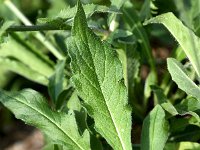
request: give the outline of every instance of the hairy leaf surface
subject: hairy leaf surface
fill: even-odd
[[[65,145],[68,149],[79,150],[90,150],[89,139],[89,133],[86,129],[82,136],[79,134],[77,125],[75,119],[74,113],[71,111],[68,112],[68,114],[55,112],[50,109],[44,99],[38,92],[28,89],[27,89],[20,92],[12,93],[5,93],[7,92],[0,91],[0,102],[1,102],[9,109],[15,114],[16,118],[23,120],[25,122],[38,128],[42,131],[52,139],[54,143]]]
[[[161,15],[151,19],[146,22],[145,23],[145,24],[154,23],[160,23],[164,25],[171,33],[175,38],[182,48],[191,62],[195,70],[199,77],[200,77],[200,50],[199,52],[200,46],[200,39],[194,34],[192,30],[183,25],[183,23],[179,20],[171,13],[168,13]]]
[[[78,91],[79,94],[85,102],[85,104],[88,110],[90,115],[94,118],[96,130],[102,135],[115,150],[131,150],[131,140],[130,136],[131,128],[131,111],[128,106],[127,95],[127,91],[124,85],[123,80],[122,66],[116,54],[107,43],[101,41],[87,26],[86,18],[83,9],[79,1],[77,13],[74,19],[74,25],[72,31],[72,38],[68,42],[68,47],[70,56],[72,60],[71,65],[73,73],[72,81]]]

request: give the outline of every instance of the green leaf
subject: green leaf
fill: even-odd
[[[170,136],[169,141],[198,141],[200,138],[200,128],[196,126],[192,125],[190,125],[186,127],[182,128],[182,123],[185,123],[183,122],[174,123],[177,122],[177,118],[173,119],[175,120],[170,120],[171,123],[170,126],[171,135]],[[174,129],[175,128],[177,129]]]
[[[150,97],[151,95],[151,86],[156,84],[157,76],[156,78],[155,72],[151,71],[148,75],[145,81],[144,91],[144,95],[146,99]],[[147,101],[144,102],[147,103]]]
[[[154,108],[150,113],[145,119],[143,123],[142,132],[141,146],[141,150],[163,150],[163,149],[168,138],[169,126],[168,122],[165,118],[165,113],[164,111],[160,105],[158,105],[154,107]]]
[[[48,83],[48,78],[43,75],[34,70],[33,70],[28,66],[17,60],[9,58],[4,58],[0,57],[0,65],[1,65],[7,68],[7,70],[8,70],[23,76],[24,77],[30,80],[38,83],[43,85],[47,85]]]
[[[53,73],[53,69],[52,64],[49,64],[48,61],[44,60],[47,59],[43,57],[46,57],[44,54],[32,51],[30,47],[28,47],[28,45],[21,44],[20,41],[16,40],[12,38],[10,38],[7,42],[2,44],[0,48],[0,57],[11,57],[16,59],[20,61],[28,66],[33,70],[34,70],[39,73],[47,77],[48,77]]]
[[[72,37],[67,43],[71,60],[71,65],[73,73],[72,81],[82,99],[83,99],[86,105],[88,111],[90,115],[94,118],[95,124],[95,128],[107,141],[114,149],[119,150],[131,150],[131,112],[128,106],[127,95],[127,91],[124,85],[123,80],[122,66],[114,50],[106,43],[101,41],[87,26],[86,18],[81,4],[79,0],[78,5],[77,13],[74,19],[74,25],[72,31]]]
[[[167,98],[164,94],[164,91],[160,88],[156,86],[151,86],[152,89],[155,95],[155,102],[153,103],[160,104],[164,110],[168,112],[171,116],[169,117],[174,116],[178,115],[178,113],[176,109]]]
[[[175,106],[178,111],[187,111],[185,112],[190,111],[199,111],[200,109],[200,100],[193,97],[192,97],[185,99],[180,102],[182,103],[180,103]]]
[[[55,105],[56,103],[56,102],[60,93],[63,91],[63,83],[65,78],[64,71],[65,67],[64,69],[66,61],[64,60],[60,60],[56,66],[55,72],[49,79],[49,83],[48,87],[49,93],[53,102],[54,102]]]
[[[8,93],[1,91],[0,92],[0,102],[13,112],[17,118],[22,120],[28,124],[32,125],[38,128],[43,132],[50,138],[51,138],[54,143],[61,144],[66,146],[70,149],[79,150],[90,150],[89,139],[89,133],[86,129],[82,136],[79,134],[78,129],[73,111],[69,111],[68,114],[67,114],[60,112],[55,112],[51,110],[48,106],[48,105],[44,99],[38,92],[28,89],[27,89],[20,92],[12,93]]]
[[[136,40],[137,39],[133,36],[132,32],[125,30],[120,29],[116,29],[114,32],[110,33],[107,39],[108,42],[111,43],[113,44],[111,45],[117,45],[114,43],[119,43],[130,44],[134,44]]]
[[[140,19],[143,21],[150,18],[152,16],[151,13],[151,9],[150,5],[152,5],[152,0],[145,0],[140,11]]]
[[[172,80],[177,84],[180,89],[186,92],[186,93],[195,97],[198,99],[200,99],[200,88],[188,77],[184,68],[181,63],[179,63],[176,59],[170,58],[168,58],[167,61],[168,69],[172,77]]]
[[[155,23],[160,23],[164,25],[170,32],[175,38],[182,48],[191,62],[198,76],[200,77],[200,50],[199,52],[200,44],[200,39],[194,34],[192,30],[183,25],[183,23],[179,20],[171,13],[166,13],[151,19],[145,22],[144,24]]]

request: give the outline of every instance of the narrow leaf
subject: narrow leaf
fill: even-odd
[[[48,83],[48,79],[43,75],[34,70],[33,70],[26,65],[19,61],[14,59],[8,58],[4,58],[0,57],[0,65],[1,65],[7,68],[7,70],[11,71],[20,75],[30,80],[38,83],[43,85],[47,85]]]
[[[68,42],[68,47],[70,56],[72,61],[71,65],[73,73],[72,81],[76,88],[79,94],[85,102],[90,115],[94,118],[95,124],[95,128],[108,142],[115,150],[131,150],[131,112],[128,106],[127,95],[127,91],[124,85],[123,80],[122,66],[116,54],[107,43],[101,41],[87,26],[86,18],[81,4],[79,0],[78,5],[77,13],[74,19],[74,25],[72,31],[72,38]]]
[[[184,24],[171,13],[166,13],[151,19],[145,22],[145,24],[154,23],[160,23],[164,25],[171,33],[175,38],[182,48],[191,62],[195,70],[199,77],[200,77],[200,50],[199,52],[200,46],[200,39],[194,34],[192,30],[183,25]]]
[[[22,120],[28,124],[32,125],[38,128],[43,132],[50,138],[52,139],[54,143],[60,144],[64,145],[68,147],[68,149],[79,150],[90,150],[89,139],[89,132],[86,130],[82,136],[79,134],[77,125],[75,119],[74,113],[71,111],[68,112],[68,114],[55,112],[50,109],[44,99],[38,92],[28,89],[20,92],[12,93],[8,93],[1,91],[0,92],[0,102],[13,112],[17,118]]]
[[[176,59],[170,58],[168,58],[167,61],[168,69],[172,77],[172,80],[177,84],[180,89],[186,92],[186,93],[195,97],[198,99],[200,99],[200,89],[187,75],[184,68],[181,63],[179,63]]]
[[[65,60],[60,60],[56,66],[55,72],[49,79],[49,83],[48,87],[49,93],[51,97],[52,101],[53,99],[54,104],[56,104],[56,102],[60,93],[63,91],[63,84],[65,75],[64,74]]]
[[[8,41],[8,42],[2,44],[0,48],[0,57],[11,57],[21,61],[22,62],[28,66],[33,70],[34,70],[47,77],[49,77],[53,72],[53,68],[51,64],[50,64],[36,52],[34,52],[30,49],[29,49],[27,45],[21,44],[18,40],[17,42],[14,38],[10,38]]]
[[[165,113],[161,106],[159,105],[157,105],[150,113],[145,119],[143,124],[142,131],[141,148],[141,150],[163,150],[163,149],[168,138],[169,126],[168,121],[166,121],[165,117]]]
[[[142,50],[141,52],[143,57],[144,57],[144,60],[148,62],[151,67],[155,69],[155,64],[151,51],[151,49],[147,34],[146,35],[145,29],[144,29],[137,13],[132,4],[129,1],[124,4],[123,9],[122,8],[124,22],[126,22],[128,26],[128,28],[136,37],[141,46]]]
[[[155,66],[155,62],[152,54],[150,45],[147,34],[146,33],[144,28],[143,27],[137,12],[136,11],[131,2],[127,1],[124,5],[122,9],[124,22],[126,22],[127,26],[127,28],[131,31],[138,41],[141,47],[141,49],[139,50],[141,58],[143,58],[140,60],[144,62],[142,63],[148,63],[150,66],[151,70],[146,81],[145,86],[144,92],[145,98],[145,103],[147,103],[147,99],[149,98],[151,93],[151,90],[150,86],[152,85],[156,85],[157,81],[157,76]]]

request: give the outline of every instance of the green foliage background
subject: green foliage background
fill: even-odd
[[[200,149],[199,141],[200,137],[200,90],[199,86],[200,72],[200,29],[200,1],[174,0],[165,1],[161,0],[88,0],[77,1],[73,0],[0,0],[0,88],[1,116],[8,116],[1,120],[0,131],[4,132],[4,127],[10,123],[14,122],[6,108],[10,110],[15,116],[28,124],[39,128],[47,138],[44,149],[65,149],[100,150],[104,149],[127,150],[133,149],[150,150],[167,150]]]

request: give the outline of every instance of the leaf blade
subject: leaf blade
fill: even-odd
[[[18,118],[22,120],[31,125],[33,125],[40,129],[47,135],[56,143],[61,144],[67,144],[70,148],[79,150],[77,149],[85,150],[90,149],[88,143],[89,145],[89,135],[88,131],[84,132],[83,137],[79,135],[73,112],[70,112],[67,114],[62,113],[54,112],[49,108],[47,103],[45,102],[43,97],[37,92],[29,89],[27,89],[20,92],[12,93],[8,93],[1,91],[0,92],[0,101],[15,114],[16,118]],[[66,123],[67,121],[68,125],[66,127]]]
[[[154,107],[154,108],[146,118],[145,118],[142,129],[141,150],[148,150],[146,149],[153,150],[162,150],[164,147],[168,137],[169,125],[167,121],[165,119],[165,113],[164,111],[160,105],[158,105]]]
[[[198,76],[200,77],[200,60],[199,62],[200,54],[200,50],[199,52],[200,44],[200,40],[194,33],[194,32],[185,26],[184,26],[182,22],[173,15],[173,13],[168,13],[161,15],[151,19],[145,22],[144,24],[156,23],[160,23],[164,25],[171,33],[175,38],[182,48],[191,62]]]
[[[96,130],[103,136],[114,149],[121,150],[131,150],[130,130],[131,132],[131,112],[127,106],[127,92],[125,87],[122,81],[123,74],[122,73],[122,67],[119,60],[114,52],[107,43],[101,42],[99,38],[87,27],[86,18],[83,9],[79,1],[78,6],[77,13],[74,19],[74,25],[72,29],[72,39],[69,40],[68,43],[69,54],[72,60],[71,65],[73,71],[73,75],[72,80],[74,84],[77,89],[79,94],[83,99],[88,107],[89,114],[94,118]],[[115,107],[112,106],[117,106],[117,110]],[[118,118],[122,117],[122,119]]]
[[[50,95],[52,100],[54,104],[57,104],[57,100],[59,96],[59,95],[63,90],[64,86],[63,88],[63,84],[65,77],[64,73],[65,65],[66,61],[64,60],[59,60],[55,68],[55,73],[49,78],[49,82],[48,87],[49,95]]]
[[[23,76],[24,77],[30,80],[38,83],[43,85],[47,85],[48,84],[48,80],[47,77],[34,70],[33,69],[28,67],[28,66],[17,60],[9,58],[6,58],[0,57],[0,65],[5,66],[7,70],[8,70]]]
[[[168,58],[167,61],[168,69],[172,77],[172,80],[177,84],[180,89],[186,92],[186,93],[195,97],[198,99],[200,99],[200,88],[189,78],[185,72],[183,67],[181,63],[179,63],[176,59],[170,58]]]

